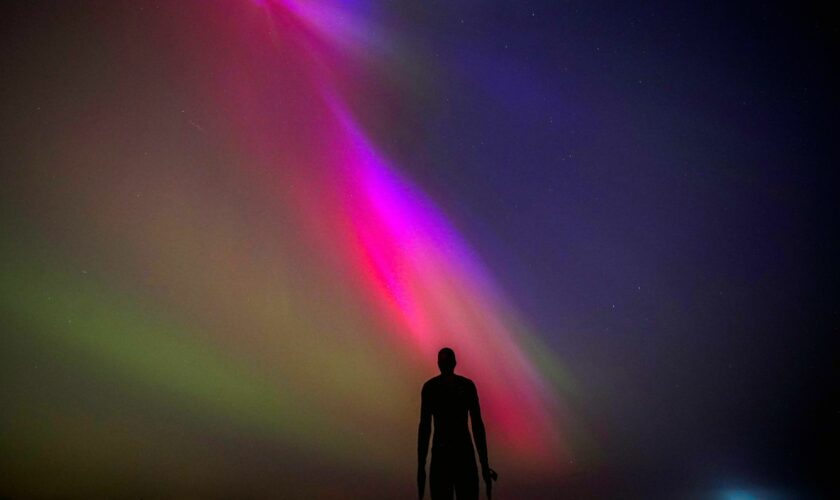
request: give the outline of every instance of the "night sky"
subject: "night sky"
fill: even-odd
[[[436,373],[434,354],[446,344],[456,348],[460,373],[475,380],[485,415],[491,464],[501,475],[494,498],[828,498],[840,413],[834,337],[838,332],[836,241],[836,79],[831,58],[838,31],[827,11],[814,6],[764,3],[492,1],[250,0],[137,2],[21,2],[2,16],[0,223],[0,496],[144,496],[324,498],[412,498],[420,385]]]

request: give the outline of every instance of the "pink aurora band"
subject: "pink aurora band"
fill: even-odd
[[[275,47],[280,54],[278,69],[291,77],[296,96],[283,96],[283,101],[298,101],[291,113],[304,113],[311,117],[291,130],[282,125],[278,133],[293,136],[274,149],[272,136],[262,129],[260,149],[277,168],[295,170],[278,175],[286,184],[282,195],[294,202],[294,209],[321,251],[330,252],[371,302],[382,328],[392,333],[400,350],[415,364],[428,366],[432,375],[436,350],[445,345],[452,346],[463,360],[459,369],[476,381],[495,453],[511,454],[528,470],[553,468],[569,460],[570,451],[561,429],[568,418],[555,388],[532,362],[532,350],[539,350],[537,339],[527,333],[513,308],[479,260],[433,202],[383,158],[349,110],[341,93],[359,86],[338,81],[372,39],[371,31],[353,12],[336,4],[267,0],[258,3],[273,24]],[[260,102],[229,102],[234,109],[259,111]],[[223,92],[226,96],[247,94],[235,82]],[[250,129],[261,120],[247,115],[238,119]]]

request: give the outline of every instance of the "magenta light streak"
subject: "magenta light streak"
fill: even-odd
[[[503,304],[477,259],[444,216],[417,188],[396,173],[376,151],[340,104],[332,100],[332,108],[342,127],[335,140],[342,154],[339,163],[348,179],[346,198],[349,216],[358,239],[359,253],[365,257],[360,264],[360,272],[367,277],[368,286],[409,334],[409,341],[429,360],[442,345],[454,345],[476,361],[469,365],[477,379],[483,381],[482,390],[486,414],[502,425],[507,443],[521,451],[539,455],[548,454],[550,445],[559,441],[547,408],[552,405],[552,396],[536,372],[530,366],[500,314],[511,309]],[[511,402],[511,392],[517,395]]]
[[[365,31],[358,16],[351,16],[332,2],[328,7],[289,0],[258,3],[268,14],[274,29],[271,36],[280,55],[273,61],[277,65],[259,85],[271,86],[276,77],[284,90],[273,96],[253,91],[261,87],[245,78],[226,79],[216,94],[231,111],[243,144],[248,144],[261,164],[273,165],[275,180],[283,185],[278,192],[310,236],[317,251],[325,254],[372,304],[374,323],[390,335],[408,364],[433,370],[435,351],[447,344],[460,353],[459,370],[477,381],[485,417],[502,452],[518,458],[526,468],[546,470],[565,462],[570,452],[560,429],[567,415],[556,393],[522,348],[529,334],[515,310],[474,253],[436,205],[381,155],[353,116],[342,95],[346,77],[342,69],[353,66],[351,55],[330,45],[364,40],[349,34]],[[287,122],[266,117],[265,109],[283,109]]]

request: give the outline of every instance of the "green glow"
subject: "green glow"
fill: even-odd
[[[86,275],[75,276],[52,269],[32,267],[35,260],[17,258],[5,250],[1,289],[3,315],[43,336],[49,348],[71,356],[76,362],[132,384],[140,384],[158,393],[167,403],[190,409],[285,445],[299,445],[310,451],[335,459],[350,460],[354,449],[362,445],[363,436],[352,432],[352,422],[344,423],[312,403],[319,393],[302,394],[294,384],[270,379],[250,366],[247,360],[239,360],[206,342],[177,321],[155,313],[154,307],[139,300],[107,290]],[[359,361],[366,353],[342,347],[342,352],[350,355],[317,361],[312,366],[329,367],[326,373],[363,368],[366,364]],[[371,404],[377,393],[370,391],[360,404]],[[338,385],[339,391],[352,392],[352,387],[341,388],[342,380],[329,381]],[[364,379],[375,380],[374,374],[361,372]],[[381,456],[379,466],[387,466],[387,459]]]

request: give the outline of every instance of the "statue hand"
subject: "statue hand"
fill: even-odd
[[[487,465],[482,467],[482,474],[485,484],[492,486],[492,481],[496,481],[498,478],[498,474],[492,469]]]
[[[425,487],[426,479],[426,471],[424,465],[418,465],[417,476],[418,498],[422,500],[424,496]]]

